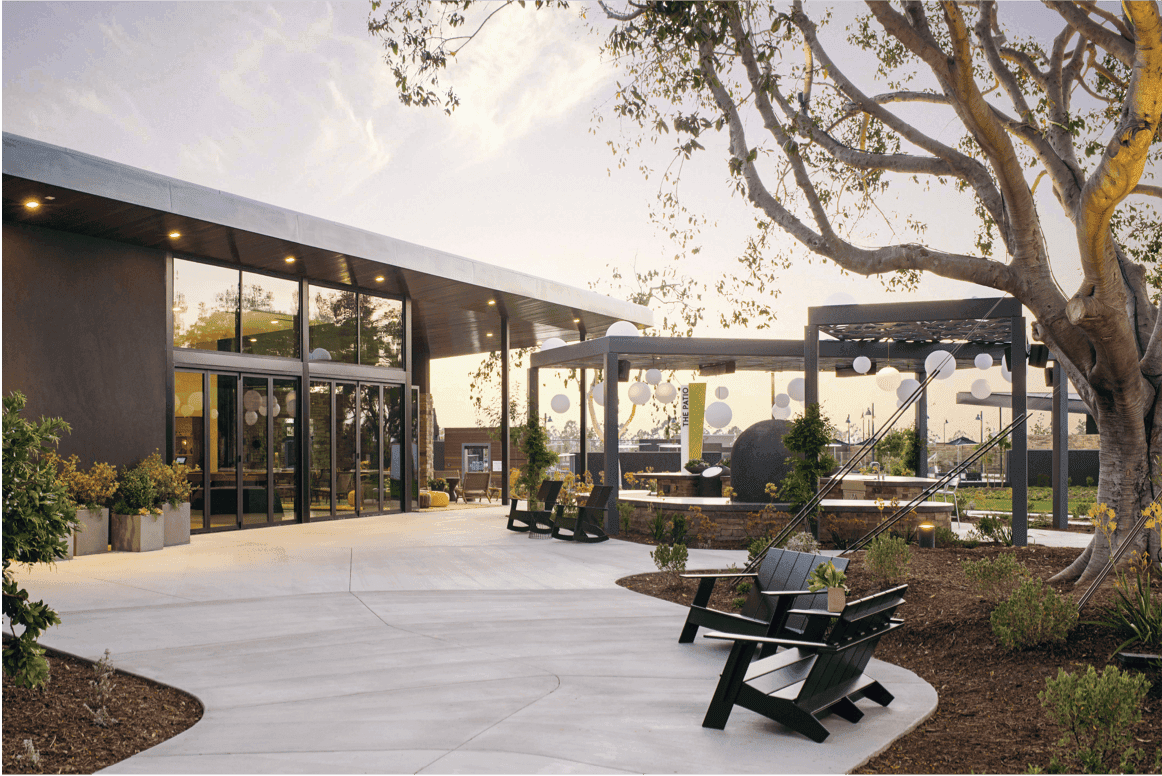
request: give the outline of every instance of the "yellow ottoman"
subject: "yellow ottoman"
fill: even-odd
[[[430,491],[430,498],[431,500],[430,507],[445,507],[449,506],[449,496],[446,492],[440,491]]]

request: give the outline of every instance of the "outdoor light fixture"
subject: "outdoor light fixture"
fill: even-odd
[[[290,255],[285,257],[284,261],[289,264],[293,264],[296,260],[294,256]]]
[[[181,233],[177,231],[172,231],[174,232],[170,232],[168,236],[172,239],[176,239],[181,237]]]
[[[491,332],[487,332],[486,335],[486,337],[492,337],[493,335],[493,333]]]
[[[638,337],[641,333],[634,324],[623,320],[614,323],[610,325],[605,334],[608,337]]]
[[[376,282],[383,282],[385,279],[385,277],[381,275],[382,276],[376,276],[375,279]]]
[[[33,210],[40,207],[40,203],[35,200],[29,200],[24,203],[26,208]]]
[[[580,318],[576,317],[572,319],[574,323],[578,323],[580,322]]]
[[[491,299],[487,301],[489,306],[494,306],[496,303],[497,302],[493,299]]]
[[[553,349],[559,347],[564,346],[565,342],[559,338],[554,337],[550,337],[541,344],[541,350],[543,351]]]

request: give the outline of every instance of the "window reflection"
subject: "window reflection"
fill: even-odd
[[[178,259],[174,259],[173,343],[177,347],[232,352],[237,352],[237,324],[239,271]]]
[[[309,344],[311,351],[310,360],[328,360],[345,363],[356,363],[357,293],[310,286],[309,290],[310,307],[309,312]]]
[[[402,301],[365,295],[360,296],[360,364],[402,368]]]
[[[295,358],[299,356],[298,337],[298,281],[270,277],[247,272],[242,272],[242,352],[247,353]]]

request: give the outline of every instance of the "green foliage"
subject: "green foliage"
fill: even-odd
[[[679,575],[685,573],[688,554],[686,546],[681,544],[667,545],[658,545],[652,553],[651,557],[660,571],[669,573],[676,578]]]
[[[192,486],[188,475],[194,468],[176,462],[171,465],[166,465],[159,452],[155,451],[141,462],[140,467],[150,479],[153,485],[157,500],[155,506],[166,504],[177,506],[191,500]]]
[[[898,584],[906,579],[908,566],[912,556],[912,551],[903,538],[896,536],[886,536],[881,534],[872,541],[865,552],[864,564],[880,585],[887,586]]]
[[[845,572],[837,569],[832,561],[815,566],[808,578],[808,589],[813,592],[818,592],[831,587],[840,587],[847,591],[846,578]]]
[[[684,467],[687,471],[694,474],[699,474],[710,466],[708,462],[699,458],[688,460]]]
[[[619,522],[622,533],[628,533],[631,526],[632,516],[635,509],[633,505],[623,502],[618,502],[617,507],[619,515]]]
[[[660,544],[664,541],[667,521],[664,513],[660,510],[656,510],[653,518],[651,522],[651,531],[653,539],[656,544]]]
[[[783,445],[795,455],[787,459],[792,465],[792,471],[780,486],[780,497],[790,502],[794,510],[798,511],[812,499],[817,491],[819,477],[836,467],[835,459],[826,452],[827,446],[831,441],[828,418],[821,414],[819,404],[813,403],[804,408],[803,414],[791,422],[789,430],[783,438]]]
[[[1001,645],[1009,650],[1021,649],[1052,641],[1062,642],[1077,623],[1077,610],[1072,602],[1060,596],[1040,579],[1029,578],[1023,580],[1011,596],[995,608],[990,617],[991,626]]]
[[[1010,548],[1013,544],[1011,524],[1009,520],[998,516],[985,515],[980,518],[976,531],[981,540],[989,540]]]
[[[876,445],[876,452],[879,459],[884,465],[885,469],[892,475],[911,475],[915,473],[918,450],[916,442],[916,431],[911,428],[890,430]]]
[[[1125,573],[1119,573],[1114,588],[1116,597],[1113,602],[1103,613],[1099,622],[1114,629],[1126,639],[1113,651],[1118,652],[1136,644],[1154,648],[1162,647],[1162,601],[1154,597],[1150,583],[1149,560],[1148,554],[1144,559],[1138,559],[1133,565],[1134,582],[1130,581]]]
[[[1143,753],[1133,748],[1134,729],[1141,721],[1141,707],[1150,685],[1144,676],[1128,672],[1124,673],[1114,666],[1107,666],[1099,675],[1091,664],[1083,675],[1079,672],[1071,674],[1060,668],[1056,678],[1046,678],[1046,689],[1038,695],[1050,718],[1062,727],[1064,733],[1057,745],[1072,748],[1067,754],[1079,765],[1084,773],[1134,773]]]
[[[27,591],[15,582],[14,566],[53,562],[67,553],[67,537],[77,526],[75,508],[48,455],[59,442],[61,434],[70,430],[66,422],[58,417],[31,422],[20,416],[27,402],[23,394],[15,392],[4,397],[2,479],[3,501],[3,614],[10,619],[13,637],[3,648],[3,670],[20,687],[38,687],[49,678],[49,667],[37,639],[48,627],[60,623],[60,617],[43,601],[31,602]]]
[[[559,459],[558,454],[550,449],[548,435],[535,416],[530,416],[521,429],[520,448],[526,458],[525,464],[521,467],[518,485],[523,487],[528,495],[529,509],[537,509],[536,496],[549,468],[557,463]]]
[[[972,549],[980,545],[979,540],[968,538],[960,538],[951,528],[943,526],[937,526],[935,530],[935,543],[938,548],[947,548],[960,547]]]
[[[770,540],[763,538],[756,538],[747,545],[748,555],[748,564],[753,563],[765,550]]]
[[[685,545],[688,530],[686,517],[681,514],[674,514],[671,518],[671,542],[676,545]]]
[[[819,543],[811,533],[806,531],[802,531],[795,534],[788,539],[783,546],[784,549],[792,551],[816,554],[820,548]]]
[[[160,500],[153,480],[140,465],[124,470],[119,481],[112,510],[115,514],[132,515],[160,514]]]
[[[962,571],[976,592],[990,602],[997,604],[1012,596],[1020,584],[1030,576],[1027,568],[1016,559],[1015,554],[1003,553],[992,559],[982,558],[976,561],[965,560],[961,562]]]
[[[744,596],[734,597],[731,602],[732,608],[737,611],[742,609],[746,602],[747,598]]]
[[[95,462],[92,468],[87,472],[78,469],[79,459],[75,454],[63,460],[50,450],[45,456],[57,467],[59,479],[65,484],[70,499],[75,506],[92,510],[99,510],[105,506],[116,490],[116,469],[108,463]]]
[[[442,478],[430,478],[427,483],[429,490],[436,491],[446,491],[448,484],[446,479]]]

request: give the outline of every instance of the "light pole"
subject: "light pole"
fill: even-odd
[[[944,422],[944,443],[947,444],[947,428],[948,422],[947,418]]]
[[[977,414],[976,419],[980,421],[980,442],[982,446],[984,445],[983,410]],[[985,458],[981,457],[981,479],[984,480],[985,470]]]
[[[846,436],[846,441],[849,445],[851,441],[850,438],[850,430],[851,426],[850,413],[846,420],[847,429]]]

